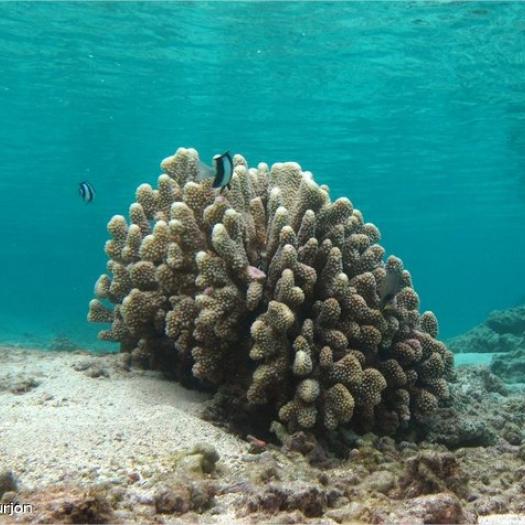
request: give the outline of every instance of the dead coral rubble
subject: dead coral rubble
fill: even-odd
[[[401,423],[433,411],[448,394],[447,376],[452,368],[452,353],[437,339],[438,325],[433,312],[419,313],[419,298],[400,259],[391,256],[384,263],[379,231],[344,197],[331,202],[327,187],[316,184],[309,172],[303,172],[297,163],[260,164],[250,169],[242,156],[235,155],[231,188],[222,195],[213,190],[210,181],[197,182],[199,158],[195,150],[182,148],[162,162],[157,189],[143,183],[136,191],[136,201],[130,206],[129,219],[116,214],[107,225],[110,237],[105,246],[108,273],[99,277],[88,314],[89,321],[111,323],[111,328],[100,333],[101,339],[120,342],[122,351],[130,352],[135,362],[171,373],[183,381],[197,380],[206,385],[240,384],[250,405],[267,406],[291,429],[353,427],[393,433]]]
[[[525,383],[525,337],[524,337],[521,344],[521,348],[515,350],[504,354],[498,355],[493,357],[490,367],[492,372],[503,379],[505,381],[511,383]]]

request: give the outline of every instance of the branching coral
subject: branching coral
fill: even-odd
[[[223,194],[213,191],[210,181],[197,182],[198,156],[195,150],[182,148],[164,161],[156,190],[146,184],[139,186],[127,220],[117,214],[107,226],[111,238],[106,244],[109,271],[98,279],[88,317],[93,322],[111,322],[111,328],[100,333],[102,339],[121,342],[121,348],[143,364],[214,385],[233,383],[243,385],[249,403],[269,406],[289,428],[335,428],[342,425],[386,431],[382,423],[388,420],[390,429],[415,416],[431,412],[448,393],[446,378],[452,367],[452,355],[437,338],[438,323],[432,312],[418,313],[419,300],[401,260],[392,256],[385,261],[378,228],[367,222],[346,197],[331,201],[328,188],[315,183],[310,172],[303,172],[297,163],[260,164],[249,169],[244,158],[236,154],[230,189]],[[384,292],[395,274],[399,285],[390,297]]]

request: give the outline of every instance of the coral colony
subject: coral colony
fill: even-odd
[[[196,150],[180,148],[174,155],[163,160],[156,190],[148,184],[139,185],[128,219],[116,214],[107,225],[111,238],[105,245],[108,273],[99,277],[87,316],[91,322],[111,323],[110,329],[100,332],[101,339],[120,342],[122,351],[129,352],[135,362],[170,373],[182,381],[191,380],[204,386],[239,385],[250,405],[263,406],[292,430],[309,429],[319,432],[342,427],[394,434],[401,424],[432,412],[448,394],[447,378],[453,366],[453,355],[437,338],[438,324],[433,312],[418,313],[419,300],[401,260],[392,256],[384,260],[384,249],[379,245],[380,233],[345,197],[331,202],[327,186],[319,185],[296,163],[259,164],[257,168],[249,168],[243,156],[235,155],[230,189],[221,194],[212,189],[211,180],[197,182],[199,159]],[[391,288],[392,276],[398,276],[399,286]]]

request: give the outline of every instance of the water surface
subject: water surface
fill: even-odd
[[[346,195],[381,229],[386,250],[401,257],[411,271],[424,308],[434,309],[440,319],[443,336],[458,334],[483,319],[491,309],[509,306],[524,300],[525,230],[525,6],[521,3],[432,2],[375,3],[0,3],[0,216],[2,227],[0,287],[0,341],[47,343],[59,334],[91,347],[99,327],[86,325],[85,316],[94,281],[105,268],[105,226],[112,213],[125,213],[138,184],[157,180],[160,160],[182,145],[195,147],[206,157],[225,149],[242,153],[250,163],[295,160],[331,187],[333,197]],[[76,193],[79,180],[89,179],[98,191],[94,205],[84,205]]]

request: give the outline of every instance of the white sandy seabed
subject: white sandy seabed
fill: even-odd
[[[138,476],[141,491],[154,490],[155,476],[172,468],[173,454],[203,442],[213,444],[220,456],[220,462],[233,473],[247,468],[242,459],[247,453],[248,443],[199,418],[203,404],[208,397],[204,394],[188,390],[177,384],[163,379],[158,373],[139,371],[125,371],[119,364],[119,356],[111,355],[100,357],[81,352],[47,352],[0,347],[0,471],[11,470],[16,477],[19,491],[29,493],[59,484],[75,486],[93,483],[127,483],[131,474]],[[525,525],[525,518],[514,515],[480,517],[480,524]],[[224,515],[211,518],[216,523],[234,523],[237,519],[226,511]]]

